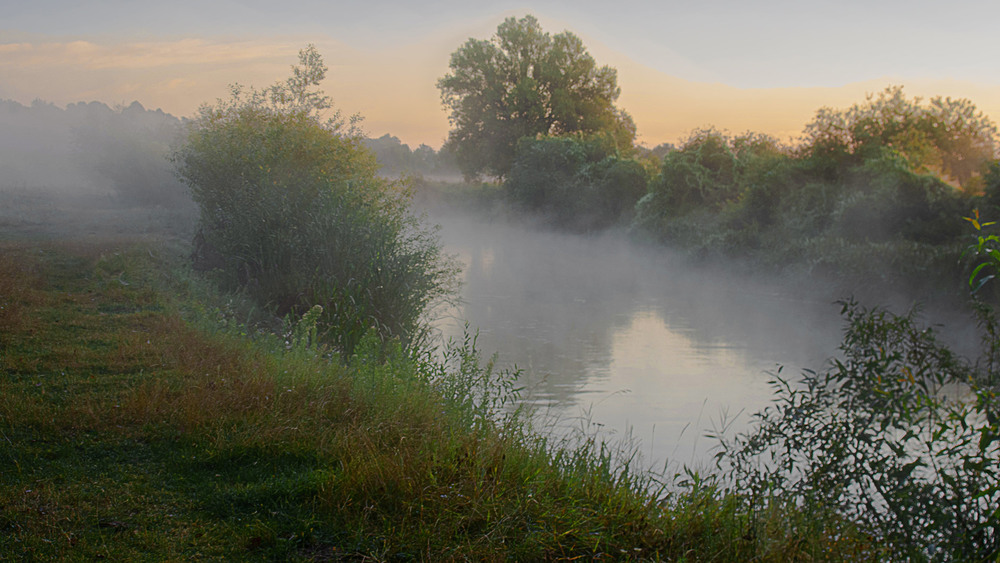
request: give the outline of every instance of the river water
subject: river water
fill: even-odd
[[[772,398],[768,375],[783,365],[782,375],[795,377],[801,368],[820,369],[836,351],[843,327],[833,298],[802,298],[778,285],[700,269],[664,252],[642,249],[617,236],[583,237],[459,215],[432,214],[430,220],[441,225],[441,239],[446,251],[457,256],[463,267],[462,302],[436,322],[445,337],[461,338],[466,323],[479,332],[478,347],[486,356],[497,352],[499,364],[520,367],[525,401],[534,406],[553,432],[564,433],[580,427],[598,428],[611,441],[631,435],[648,466],[708,466],[717,441],[704,436],[730,421],[732,432],[745,428],[750,414],[766,406]]]

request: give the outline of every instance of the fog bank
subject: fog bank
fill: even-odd
[[[752,413],[768,405],[772,397],[768,379],[781,368],[783,376],[795,380],[802,369],[822,370],[837,353],[844,326],[836,300],[852,296],[842,289],[809,279],[781,279],[739,268],[697,264],[664,248],[642,248],[619,234],[579,236],[481,216],[430,209],[429,220],[441,224],[444,249],[457,255],[463,265],[463,301],[435,322],[446,337],[460,338],[466,321],[479,334],[478,347],[487,356],[497,352],[500,364],[521,368],[527,403],[540,409],[543,417],[557,418],[556,433],[568,432],[584,423],[594,423],[612,437],[631,433],[642,441],[641,452],[654,462],[709,463],[714,441],[703,436],[727,421],[736,421],[732,429],[741,429]],[[968,315],[930,308],[922,316],[930,322],[948,321],[949,333],[961,340],[965,329],[972,333]],[[874,307],[884,297],[871,292],[861,300]],[[902,295],[892,307],[906,307]]]

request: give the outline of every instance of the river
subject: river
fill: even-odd
[[[444,250],[457,256],[463,266],[462,302],[437,320],[436,325],[446,337],[461,338],[466,322],[478,335],[478,347],[486,356],[497,352],[499,364],[521,368],[525,402],[535,407],[547,430],[562,434],[586,426],[612,441],[631,436],[648,467],[709,465],[717,442],[705,436],[729,421],[734,432],[745,428],[750,414],[766,406],[773,396],[768,381],[780,365],[784,376],[796,377],[801,368],[820,369],[836,351],[843,326],[832,298],[801,297],[802,291],[791,293],[780,285],[701,269],[665,252],[642,249],[617,236],[582,237],[460,215],[433,214],[430,221],[440,224]]]

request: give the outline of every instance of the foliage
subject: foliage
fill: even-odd
[[[583,139],[568,137],[551,137],[531,138],[525,137],[519,142],[513,168],[503,186],[510,200],[521,209],[541,214],[559,226],[576,230],[596,230],[627,222],[637,201],[646,193],[648,179],[646,171],[638,161],[619,156],[597,138]]]
[[[510,427],[515,427],[522,424],[522,406],[518,405],[523,387],[518,385],[520,370],[502,369],[497,366],[497,355],[492,356],[484,363],[477,345],[478,333],[471,333],[467,322],[461,342],[449,341],[442,350],[427,349],[419,360],[420,378],[442,396],[455,416],[467,427],[485,431],[493,424]]]
[[[848,326],[841,349],[843,356],[824,372],[805,372],[801,382],[793,383],[777,375],[772,382],[778,397],[775,405],[756,415],[757,429],[724,443],[718,458],[721,471],[731,476],[731,489],[748,495],[755,511],[775,502],[795,502],[817,515],[836,514],[858,523],[900,558],[912,560],[979,560],[995,556],[1000,548],[1000,442],[996,438],[996,393],[968,363],[937,342],[931,330],[919,327],[911,314],[898,317],[883,310],[867,310],[850,301],[843,304]]]
[[[1000,159],[989,166],[983,177],[984,188],[983,192],[982,204],[990,210],[992,215],[1000,215]]]
[[[958,260],[962,235],[962,218],[977,204],[976,185],[986,188],[982,203],[995,207],[1000,199],[1000,166],[994,164],[981,178],[976,174],[993,158],[996,127],[967,101],[935,98],[928,104],[906,98],[900,88],[891,88],[847,110],[821,109],[806,129],[804,144],[792,150],[765,136],[749,133],[734,137],[713,129],[696,130],[680,147],[665,153],[647,194],[637,203],[633,231],[641,236],[678,245],[696,256],[739,256],[769,267],[801,267],[822,261],[822,273],[838,281],[880,278],[924,284],[928,277],[918,272],[932,270],[943,254]],[[873,263],[862,259],[866,245],[874,255],[923,256],[928,260],[899,269],[877,269],[854,275],[858,265]],[[959,178],[966,190],[956,190],[946,182]],[[843,256],[848,262],[838,264],[834,256]]]
[[[120,199],[127,204],[142,206],[159,205],[170,208],[193,207],[187,189],[174,175],[168,159],[171,145],[175,144],[183,134],[181,121],[163,113],[147,111],[137,101],[128,106],[115,108],[111,111],[103,111],[99,106],[90,108],[83,123],[74,130],[74,136],[80,148],[81,160],[89,165],[94,183],[109,185]]]
[[[728,204],[746,206],[750,219],[769,223],[772,209],[784,187],[784,177],[780,171],[788,159],[783,148],[771,137],[750,133],[733,137],[714,129],[695,130],[679,149],[667,153],[661,163],[659,173],[649,186],[649,193],[638,202],[636,212],[638,227],[657,234],[665,233],[665,223],[674,218],[699,209],[716,211]]]
[[[361,140],[338,114],[324,122],[321,112],[330,107],[330,100],[314,87],[323,79],[326,68],[312,46],[300,52],[300,63],[289,80],[262,90],[233,88],[231,99],[201,108],[198,118],[192,123],[186,144],[174,155],[180,175],[189,186],[202,214],[196,252],[202,266],[213,268],[225,289],[246,291],[259,305],[270,308],[278,315],[300,316],[315,305],[321,305],[320,334],[348,354],[370,328],[383,338],[395,337],[407,344],[421,335],[421,315],[433,301],[448,296],[453,279],[452,268],[442,255],[433,232],[423,228],[407,209],[407,195],[400,185],[377,177],[375,159],[362,145]]]
[[[517,154],[510,176],[503,184],[511,200],[520,205],[546,213],[558,212],[567,202],[573,204],[575,199],[566,195],[578,193],[579,188],[577,184],[580,171],[588,164],[588,155],[585,145],[570,138],[558,138],[536,139],[525,137],[519,142]]]
[[[976,231],[976,243],[970,246],[967,251],[980,258],[981,262],[975,266],[970,275],[968,282],[971,290],[975,294],[1000,273],[1000,238],[995,234],[985,234],[984,228],[996,225],[996,221],[981,222],[979,210],[975,209],[972,217],[963,218],[970,223]]]
[[[997,126],[968,100],[936,97],[931,99],[929,105],[921,104],[921,98],[907,99],[901,86],[887,88],[876,97],[870,95],[864,104],[857,104],[846,110],[820,109],[811,123],[806,126],[804,150],[818,167],[831,174],[844,163],[857,164],[871,158],[877,158],[882,150],[891,150],[905,160],[910,168],[917,173],[931,172],[950,178],[960,186],[973,192],[984,167],[996,157]]]
[[[700,484],[662,498],[653,494],[661,485],[621,465],[635,457],[592,436],[577,449],[548,442],[510,416],[502,398],[513,391],[514,375],[479,359],[471,337],[444,352],[447,365],[435,364],[429,354],[418,359],[369,335],[348,366],[309,351],[314,307],[292,331],[290,348],[282,336],[254,331],[229,314],[232,298],[179,267],[184,258],[155,245],[131,246],[132,241],[104,239],[98,244],[73,240],[42,244],[2,243],[0,262],[0,429],[5,447],[0,455],[0,559],[25,560],[446,560],[672,560],[787,561],[828,557],[857,561],[867,542],[842,525],[815,527],[840,534],[789,535],[786,523],[812,517],[790,507],[766,516],[759,543],[746,541],[737,497],[715,498],[712,488]]]
[[[885,152],[878,158],[874,158],[855,168],[847,175],[831,214],[831,231],[840,236],[856,239],[885,240],[896,238],[934,244],[944,244],[957,240],[962,234],[961,216],[969,199],[934,176],[914,173],[903,159],[895,153]]]
[[[605,66],[599,68],[578,37],[567,31],[553,36],[543,31],[535,17],[528,15],[521,19],[507,18],[499,27],[491,40],[470,39],[451,55],[450,72],[438,81],[443,103],[448,109],[452,127],[445,148],[455,153],[460,167],[468,179],[484,174],[504,178],[511,171],[519,138],[541,135],[563,135],[575,133],[606,135],[620,150],[630,148],[636,132],[631,117],[613,105],[620,93],[615,69]]]
[[[932,268],[942,253],[957,259],[962,231],[962,216],[969,213],[977,197],[954,189],[932,171],[916,165],[912,153],[899,150],[900,145],[883,145],[879,134],[894,138],[905,127],[898,122],[921,109],[894,89],[895,97],[874,102],[863,120],[859,109],[834,115],[824,108],[811,126],[812,143],[795,151],[766,136],[752,133],[733,136],[711,129],[697,130],[678,148],[665,154],[647,193],[636,205],[634,233],[658,241],[668,241],[697,256],[738,256],[769,267],[803,267],[818,260],[825,263],[822,272],[837,281],[871,279],[873,275],[924,285],[929,278],[918,273]],[[853,259],[862,255],[867,244],[874,256],[894,247],[899,256],[924,256],[930,260],[899,269],[854,272],[855,266],[873,261]],[[849,260],[837,265],[835,255]],[[988,186],[993,177],[988,173],[984,180]],[[918,272],[915,279],[902,272]],[[855,133],[866,142],[854,141]]]
[[[679,150],[669,153],[664,159],[660,176],[650,193],[664,192],[667,205],[679,212],[694,206],[716,207],[737,196],[738,187],[739,160],[731,145],[730,140],[720,132],[709,129],[694,132]]]
[[[379,166],[379,174],[386,176],[412,176],[416,177],[433,176],[456,176],[458,171],[451,154],[445,151],[437,152],[432,148],[424,144],[412,150],[397,137],[387,134],[375,139],[366,139],[364,145],[375,153]]]
[[[0,143],[5,147],[0,153],[0,189],[18,188],[38,192],[54,192],[91,197],[110,194],[125,206],[169,208],[174,211],[193,214],[194,207],[187,189],[175,176],[167,158],[171,147],[183,133],[181,120],[160,110],[148,110],[138,102],[113,107],[97,102],[68,104],[64,110],[38,99],[28,107],[9,100],[0,100]]]

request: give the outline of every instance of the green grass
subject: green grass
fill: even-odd
[[[711,485],[682,486],[674,493],[653,494],[654,476],[622,468],[615,450],[595,439],[573,448],[554,449],[518,417],[490,418],[490,410],[456,389],[484,390],[455,378],[493,382],[483,365],[428,365],[399,352],[359,354],[346,363],[302,345],[288,350],[283,341],[234,322],[231,302],[184,273],[181,257],[168,245],[28,240],[0,243],[0,513],[0,560],[429,560],[603,560],[760,561],[864,559],[869,546],[844,524],[819,522],[807,528],[795,524],[807,517],[791,509],[751,519],[742,498],[720,496]],[[467,348],[456,358],[475,358]]]

